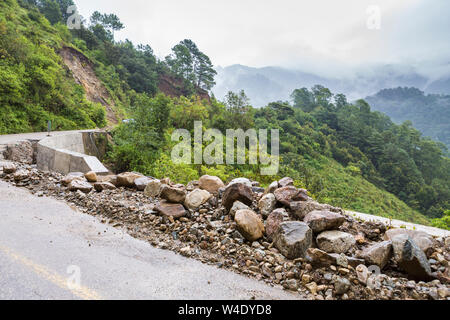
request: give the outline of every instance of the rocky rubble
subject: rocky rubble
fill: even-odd
[[[94,179],[92,174],[73,173],[65,176],[52,172],[41,172],[32,165],[20,163],[0,163],[0,178],[19,187],[25,187],[38,196],[46,196],[64,200],[75,205],[80,211],[98,217],[103,222],[124,230],[133,236],[147,241],[155,247],[174,251],[185,256],[258,279],[272,285],[282,285],[285,289],[298,292],[302,297],[319,300],[354,299],[450,299],[450,243],[449,239],[437,239],[425,234],[411,232],[401,229],[391,229],[381,223],[361,222],[344,214],[340,208],[318,203],[309,197],[306,190],[296,188],[291,178],[275,181],[266,189],[260,188],[257,183],[244,178],[237,179],[226,185],[217,177],[206,176],[185,186],[172,183],[169,179],[159,180],[136,173],[124,173],[116,176],[98,177]]]

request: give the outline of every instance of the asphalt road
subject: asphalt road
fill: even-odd
[[[48,198],[38,198],[23,190],[0,181],[0,299],[171,299],[221,299],[242,300],[254,298],[259,299],[298,299],[299,296],[231,272],[203,264],[195,260],[176,255],[175,253],[154,248],[147,243],[133,238],[117,229],[102,224],[95,218],[76,211],[63,202]]]

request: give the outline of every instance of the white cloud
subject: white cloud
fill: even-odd
[[[243,64],[253,66],[275,65],[306,68],[334,72],[370,63],[409,63],[424,71],[437,69],[436,64],[449,63],[445,59],[450,56],[450,44],[447,39],[450,32],[450,20],[444,14],[450,11],[450,2],[446,0],[339,0],[317,0],[313,1],[283,0],[229,0],[225,1],[211,0],[127,0],[75,0],[82,14],[87,18],[94,10],[117,13],[127,28],[116,35],[118,39],[128,38],[134,42],[150,44],[158,56],[164,57],[177,42],[186,38],[192,39],[218,65]],[[368,17],[366,10],[369,5],[378,5],[382,11],[381,30],[369,30],[366,25]]]

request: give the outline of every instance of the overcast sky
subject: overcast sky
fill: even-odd
[[[136,43],[149,44],[160,58],[166,56],[177,42],[186,38],[191,39],[210,57],[215,65],[225,66],[239,64],[257,67],[275,65],[331,74],[371,64],[406,64],[425,74],[439,75],[450,72],[450,0],[444,0],[239,0],[75,0],[81,14],[87,19],[94,10],[118,15],[127,28],[115,35],[117,40],[129,39]],[[375,5],[381,10],[380,29],[368,29],[368,20],[372,22],[371,27],[376,26],[376,11],[370,9]]]

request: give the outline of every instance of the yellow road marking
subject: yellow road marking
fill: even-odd
[[[62,277],[57,273],[48,269],[44,266],[35,263],[29,259],[16,253],[12,250],[4,246],[0,245],[0,251],[4,253],[11,258],[19,262],[25,266],[31,269],[39,276],[51,282],[61,288],[71,291],[75,295],[80,298],[86,300],[100,300],[102,299],[100,295],[94,291],[86,287],[80,285],[74,288],[69,287],[67,282],[67,278]]]

